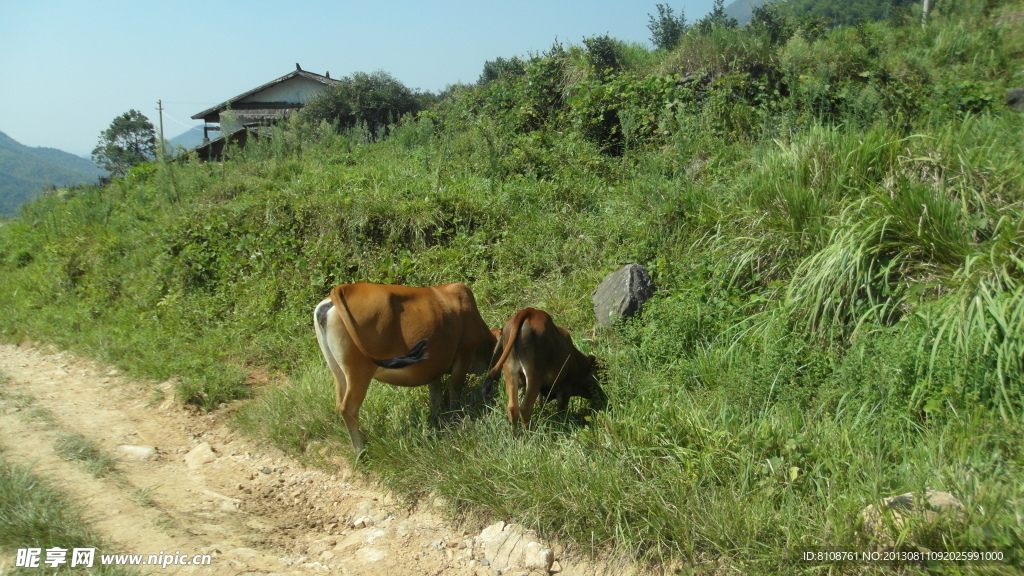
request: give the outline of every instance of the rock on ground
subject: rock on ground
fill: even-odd
[[[554,561],[553,550],[540,541],[535,532],[527,530],[518,525],[498,522],[487,527],[474,540],[474,546],[479,550],[478,554],[482,556],[481,563],[503,572],[514,570],[539,571],[545,574],[549,572]]]
[[[202,442],[190,451],[184,458],[189,469],[196,469],[206,464],[216,460],[217,456],[208,442]]]
[[[603,326],[610,327],[616,322],[629,317],[639,312],[643,305],[654,293],[654,286],[648,273],[644,267],[636,264],[629,264],[607,276],[591,295],[595,314],[598,322]]]
[[[1015,110],[1024,111],[1024,87],[1020,88],[1015,88],[1008,90],[1005,102],[1007,106]]]
[[[926,529],[934,526],[944,520],[962,523],[966,520],[965,507],[956,497],[946,492],[928,490],[923,494],[910,492],[885,498],[877,505],[869,505],[861,513],[862,524],[865,535],[885,546],[894,545],[893,534],[899,534],[911,521],[916,526]]]

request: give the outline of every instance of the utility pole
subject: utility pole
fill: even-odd
[[[930,0],[924,0],[922,10],[922,18],[921,23],[922,27],[925,27],[928,14],[930,7]]]
[[[165,151],[164,138],[164,100],[157,100],[157,108],[160,112],[160,159],[163,160]]]

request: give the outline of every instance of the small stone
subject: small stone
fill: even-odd
[[[1005,101],[1006,105],[1011,108],[1020,111],[1024,111],[1024,88],[1019,87],[1008,90]]]
[[[218,503],[220,509],[227,512],[231,512],[239,510],[241,506],[241,500],[229,497],[210,490],[203,490],[203,493],[207,496],[213,499],[214,502]]]
[[[523,556],[522,566],[527,569],[532,570],[539,570],[544,572],[548,572],[553,563],[554,559],[552,550],[538,542],[530,542],[526,544]]]
[[[203,442],[191,450],[184,458],[189,469],[196,469],[206,464],[216,460],[217,456],[208,442]]]
[[[122,445],[118,447],[122,453],[128,458],[133,460],[144,461],[155,460],[159,458],[159,455],[155,447],[149,446],[126,445]]]
[[[879,505],[869,505],[861,513],[862,525],[867,535],[875,539],[881,544],[888,546],[894,543],[893,534],[904,530],[908,522],[914,522],[917,526],[927,529],[943,519],[961,523],[966,521],[965,507],[959,500],[949,493],[929,490],[922,494],[908,493],[884,498]]]
[[[363,529],[368,527],[373,526],[374,522],[372,518],[368,516],[363,516],[355,520],[350,526],[355,529]]]

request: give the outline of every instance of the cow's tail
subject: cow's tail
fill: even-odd
[[[523,323],[526,317],[530,313],[530,309],[522,309],[508,322],[512,326],[511,331],[507,339],[501,338],[499,342],[504,339],[504,349],[501,355],[485,377],[481,390],[485,402],[489,402],[491,398],[494,381],[497,375],[507,360],[511,353],[517,339]]]
[[[344,284],[333,287],[330,293],[330,300],[336,309],[352,341],[361,353],[377,365],[388,369],[398,369],[413,365],[425,360],[430,356],[425,349],[429,339],[425,338],[419,341],[403,355],[387,359],[379,359],[369,353],[364,347],[357,334],[355,327],[355,320],[351,313],[344,296]]]
[[[402,368],[416,364],[428,358],[428,355],[425,349],[428,341],[426,337],[419,341],[408,351],[404,355],[384,360],[379,360],[371,358],[377,365],[385,368],[394,369]]]

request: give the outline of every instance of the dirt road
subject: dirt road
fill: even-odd
[[[271,447],[243,438],[228,428],[217,415],[189,412],[170,397],[160,401],[151,387],[130,382],[110,369],[65,353],[50,353],[26,346],[0,345],[0,445],[7,460],[29,465],[36,474],[50,478],[86,508],[86,519],[112,546],[96,553],[131,554],[211,554],[211,566],[158,566],[157,574],[268,574],[427,575],[480,576],[501,573],[485,557],[479,537],[483,525],[454,526],[427,503],[410,509],[346,471],[331,475],[299,465]],[[70,434],[80,434],[116,458],[115,471],[95,478],[80,463],[62,459],[55,450],[55,441]],[[550,570],[574,575],[605,572],[583,562],[569,562],[558,545],[551,547],[555,561]],[[549,571],[517,569],[506,574],[535,576]],[[0,573],[9,564],[13,559],[0,559]],[[173,386],[164,383],[158,388],[173,394]]]

